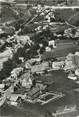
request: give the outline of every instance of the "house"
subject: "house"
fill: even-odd
[[[4,89],[5,85],[6,84],[0,84],[0,89]]]
[[[12,105],[13,106],[17,106],[18,104],[17,100],[20,99],[18,98],[23,96],[19,94],[11,94],[11,96],[8,102],[8,104]]]
[[[21,67],[20,67],[13,69],[11,72],[11,77],[17,78],[20,74],[22,71],[23,73],[23,68]]]
[[[74,63],[78,68],[79,66],[79,52],[76,52],[74,58]]]
[[[7,48],[4,52],[0,53],[0,71],[3,67],[3,63],[8,61],[8,59],[11,59],[13,55],[13,54],[10,48]]]
[[[37,73],[41,73],[48,69],[49,69],[49,63],[47,62],[43,62],[43,63],[36,65],[32,66],[31,71],[32,73],[36,72]]]
[[[65,63],[63,62],[65,61],[59,61],[57,62],[53,62],[52,64],[52,68],[56,70],[62,69]]]
[[[33,80],[30,74],[31,73],[24,73],[21,77],[21,81],[22,87],[24,87],[28,89],[30,89],[32,85],[32,80]]]

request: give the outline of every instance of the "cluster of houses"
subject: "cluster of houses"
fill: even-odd
[[[0,38],[1,36],[0,45],[0,79],[1,77],[0,84],[0,107],[1,107],[5,104],[16,106],[20,106],[24,102],[32,103],[33,104],[38,103],[42,105],[46,104],[52,101],[53,100],[58,100],[65,96],[65,94],[61,91],[52,92],[48,90],[48,88],[51,84],[53,85],[52,74],[50,79],[49,76],[50,76],[50,72],[62,70],[67,76],[67,78],[66,78],[79,85],[79,46],[78,48],[79,42],[74,39],[79,39],[79,30],[77,26],[71,25],[67,22],[52,22],[56,20],[54,13],[55,12],[53,8],[48,6],[43,7],[40,5],[37,6],[34,6],[32,10],[36,10],[37,15],[36,13],[33,17],[29,17],[33,19],[29,19],[28,23],[26,20],[26,15],[24,20],[22,21],[23,25],[22,26],[21,21],[20,21],[18,26],[9,26],[8,22],[7,24],[2,24],[2,27],[0,29]],[[30,27],[29,24],[30,26],[33,22],[34,27],[38,23],[38,27],[37,25],[32,32],[35,34],[28,33],[27,27]],[[41,19],[42,17],[45,18],[41,21],[37,21],[37,19]],[[59,34],[62,26],[62,30],[63,34],[61,33]],[[74,40],[69,40],[70,36]],[[71,110],[76,110],[74,106]],[[64,38],[65,36],[65,40],[61,40],[61,38]],[[65,30],[65,25],[68,26]],[[19,27],[19,31],[17,28],[15,27]],[[31,26],[31,27],[31,31],[33,27]],[[15,12],[18,10],[14,10]],[[6,1],[9,2],[9,0]],[[74,52],[71,51],[74,50]]]

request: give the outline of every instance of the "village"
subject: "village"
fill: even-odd
[[[5,116],[7,115],[2,115],[4,108],[9,107],[7,106],[18,108],[22,108],[23,104],[30,105],[38,105],[42,108],[46,107],[48,105],[52,104],[53,107],[49,106],[50,110],[48,110],[48,107],[41,115],[39,114],[30,117],[61,117],[78,117],[79,115],[79,9],[75,7],[71,8],[68,5],[63,8],[60,7],[61,2],[57,4],[58,6],[56,7],[47,5],[44,5],[40,3],[34,5],[33,2],[31,5],[30,3],[26,4],[22,3],[17,4],[16,1],[2,2],[1,0],[1,4],[0,9],[2,9],[0,13],[0,22],[0,77],[0,107],[2,111],[1,112],[1,117]],[[67,97],[72,102],[69,104],[62,101]],[[61,103],[55,107],[55,111],[53,111],[54,105],[55,102]],[[31,116],[30,115],[22,116],[19,115],[15,117],[29,117]],[[63,6],[66,5],[67,1],[65,1],[64,4],[62,3]],[[71,2],[71,3],[76,4],[76,3]],[[9,117],[13,117],[15,116],[11,116]],[[61,105],[63,103],[62,102],[65,104]]]

